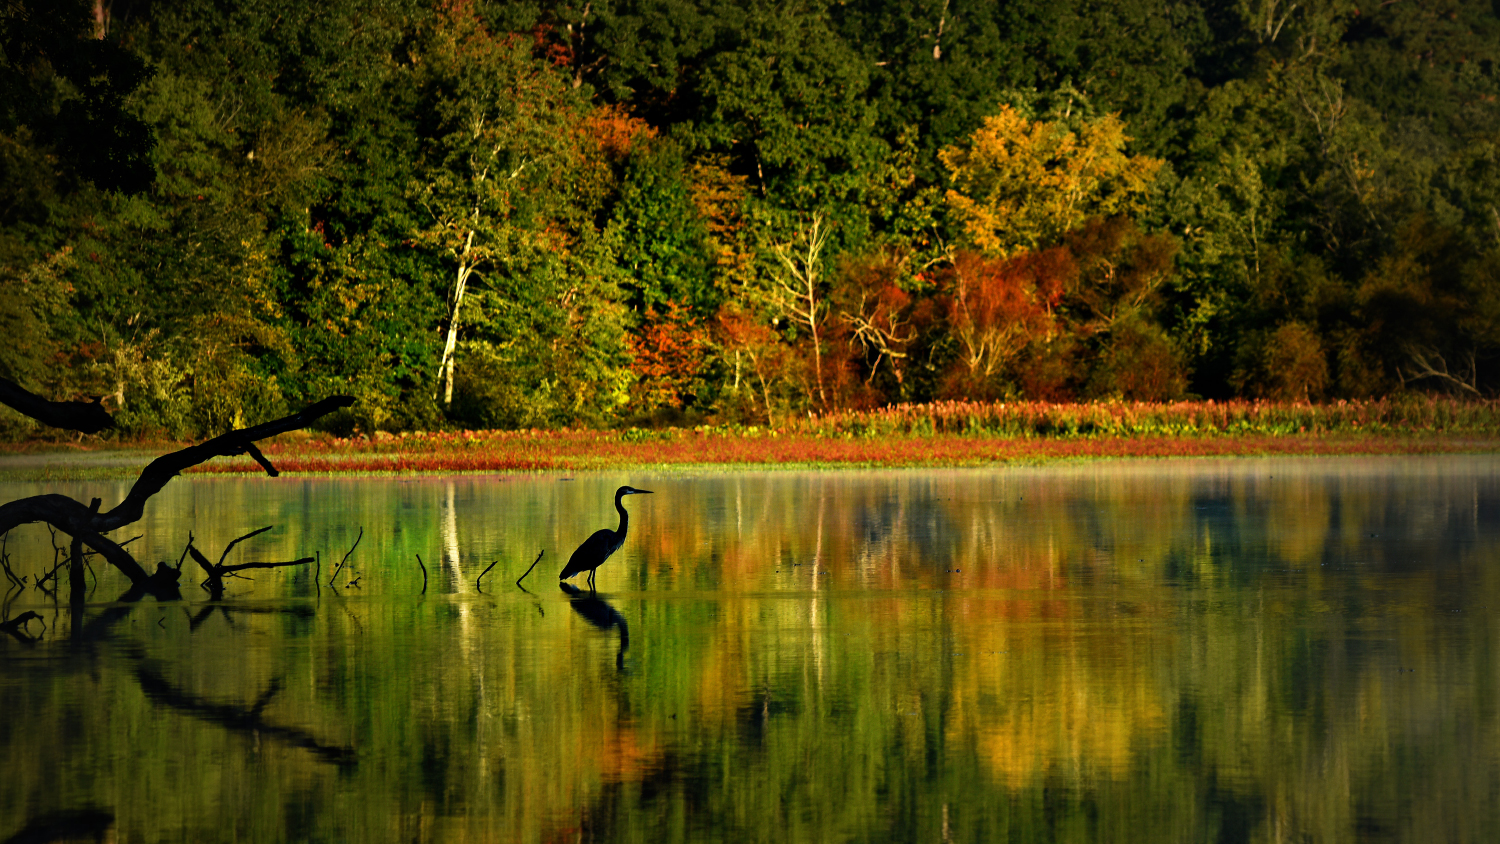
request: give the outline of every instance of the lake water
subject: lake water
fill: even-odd
[[[405,478],[178,478],[151,502],[144,520],[118,534],[145,564],[178,560],[189,532],[213,560],[231,539],[267,524],[276,528],[237,547],[228,562],[320,556],[317,567],[249,572],[212,603],[188,561],[181,602],[114,603],[127,582],[96,562],[83,618],[35,589],[8,592],[5,617],[36,610],[35,643],[0,635],[0,837],[70,822],[75,833],[108,827],[118,841],[766,841],[1148,841],[1495,841],[1500,816],[1500,457],[1115,462],[994,470],[663,473]],[[624,482],[656,492],[624,499],[633,516],[626,545],[597,572],[597,598],[564,594],[555,575],[591,531],[615,524],[610,493]],[[47,531],[33,524],[7,538],[12,569],[33,578],[55,558]],[[126,484],[0,484],[3,501],[45,491],[118,502]],[[363,528],[363,538],[331,585],[328,580]],[[513,582],[545,550],[524,591]]]

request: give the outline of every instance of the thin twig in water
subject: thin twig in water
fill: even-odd
[[[53,568],[46,574],[37,580],[34,585],[43,591],[50,594],[52,590],[45,589],[44,585],[49,579],[53,579],[56,574],[64,565],[68,563],[68,559],[62,559],[61,561],[57,561]]]
[[[8,532],[2,537],[0,537],[0,566],[9,580],[18,587],[24,589],[26,585],[25,581],[26,577],[18,577],[11,568],[9,562],[9,556],[7,548],[8,544]]]
[[[496,560],[491,563],[476,579],[476,590],[482,592],[482,584],[481,586],[482,578],[499,562]]]
[[[421,594],[425,595],[428,584],[428,575],[425,566],[418,553],[416,557],[423,574],[423,586]]]
[[[527,571],[517,579],[516,584],[517,586],[522,588],[521,583],[531,572],[539,562],[545,552],[544,553],[544,548],[539,554]]]
[[[339,573],[362,539],[363,529],[361,525],[360,531],[353,545],[340,562],[331,575],[329,585],[333,586],[334,581]]]

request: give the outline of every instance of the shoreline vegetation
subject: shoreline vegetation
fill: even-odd
[[[445,431],[341,437],[296,432],[264,443],[263,451],[284,473],[315,474],[566,471],[680,467],[964,467],[1095,459],[1290,455],[1377,455],[1500,452],[1500,401],[1412,397],[1317,404],[1194,401],[1155,403],[944,402],[782,419],[777,426],[712,426],[586,430]],[[24,480],[128,477],[163,445],[86,437],[67,444],[36,441],[0,447],[0,478]],[[261,471],[250,457],[220,459],[192,468],[192,474],[249,474]]]

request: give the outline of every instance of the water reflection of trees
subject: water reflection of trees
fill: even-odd
[[[1017,822],[1027,817],[1026,798],[1064,787],[1100,813],[1105,796],[1133,793],[1147,826],[1115,830],[1134,838],[1153,828],[1164,839],[1223,833],[1346,837],[1409,820],[1399,801],[1372,800],[1374,792],[1415,788],[1456,816],[1473,817],[1471,796],[1494,785],[1494,743],[1452,740],[1496,735],[1488,621],[1443,624],[1444,613],[1472,612],[1500,597],[1483,562],[1496,548],[1497,489],[1480,474],[1421,478],[1419,498],[1392,492],[1381,471],[1357,466],[1347,473],[1155,475],[1054,480],[993,478],[976,492],[974,477],[865,483],[805,477],[713,502],[679,519],[682,531],[650,535],[641,577],[664,590],[691,588],[685,577],[751,596],[769,587],[802,589],[808,601],[736,599],[718,607],[692,661],[690,696],[706,717],[755,725],[740,743],[780,745],[790,759],[848,759],[820,738],[826,728],[887,763],[856,773],[832,764],[821,775],[870,784],[871,807],[891,792],[890,771],[972,761],[984,774],[975,781],[1011,789]],[[1484,826],[1423,810],[1423,819],[1473,834]],[[878,600],[849,597],[872,585],[900,594]],[[698,569],[669,564],[702,547]],[[783,783],[814,779],[819,774],[786,770]],[[1081,823],[1074,837],[1094,838],[1104,830]],[[846,701],[859,701],[857,716],[842,724]],[[1420,757],[1436,779],[1400,761]]]
[[[700,498],[675,498],[676,520],[635,536],[638,555],[619,575],[629,586],[608,604],[630,627],[629,672],[617,670],[624,639],[576,611],[542,612],[519,592],[423,602],[342,601],[314,623],[264,614],[236,614],[240,634],[270,643],[244,657],[227,644],[177,633],[147,640],[160,664],[196,666],[169,677],[202,700],[252,705],[276,677],[286,678],[263,717],[360,753],[361,765],[335,778],[312,752],[183,718],[169,731],[150,724],[139,746],[170,760],[183,742],[198,756],[231,760],[203,788],[226,797],[259,786],[246,827],[275,837],[540,841],[565,837],[748,840],[929,839],[980,840],[1478,839],[1495,825],[1496,749],[1495,624],[1477,611],[1500,596],[1486,561],[1495,554],[1494,486],[1476,474],[1422,479],[1419,496],[1393,494],[1376,472],[1100,472],[1026,474],[787,477],[765,483],[732,475]],[[150,701],[135,682],[83,671],[42,684],[59,704],[84,687],[120,718],[142,719]],[[123,768],[101,751],[109,726],[72,709],[101,783]],[[50,711],[0,683],[9,711]],[[39,731],[55,736],[72,724],[63,705]],[[41,738],[11,736],[6,747],[41,751]],[[134,785],[140,795],[160,795],[161,782]]]

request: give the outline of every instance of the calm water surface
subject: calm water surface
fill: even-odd
[[[120,534],[143,562],[178,561],[189,534],[215,560],[231,539],[266,524],[276,528],[235,548],[230,562],[320,556],[319,568],[250,573],[211,603],[188,562],[183,602],[114,604],[127,583],[102,567],[82,618],[37,590],[9,591],[4,615],[39,611],[35,643],[0,635],[0,840],[38,822],[110,825],[117,841],[1415,841],[1495,841],[1500,819],[1500,457],[1119,462],[1057,468],[935,471],[745,472],[395,479],[178,479],[150,503],[145,520]],[[609,495],[623,482],[657,492],[625,500],[633,515],[626,546],[599,571],[597,599],[564,594],[555,575],[584,536],[615,521]],[[55,557],[46,529],[30,525],[7,538],[12,569],[34,579]],[[118,502],[125,484],[0,484],[5,500],[46,491]],[[363,529],[363,538],[330,587],[329,576]],[[545,549],[523,592],[512,582]]]

